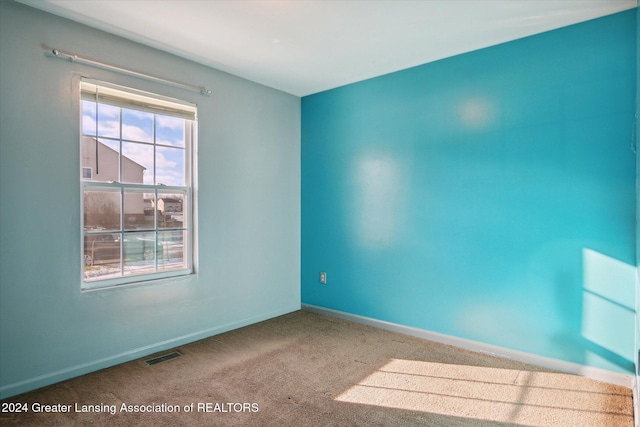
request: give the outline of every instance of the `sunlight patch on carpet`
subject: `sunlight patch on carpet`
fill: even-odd
[[[337,397],[336,401],[432,413],[478,420],[512,423],[523,425],[574,426],[585,426],[585,420],[603,419],[600,425],[633,426],[633,414],[628,396],[623,393],[612,393],[609,384],[595,385],[583,378],[564,374],[526,371],[395,359],[391,359],[388,363]]]

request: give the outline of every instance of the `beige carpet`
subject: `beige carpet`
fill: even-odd
[[[224,426],[552,426],[633,426],[632,390],[580,377],[556,373],[527,364],[491,357],[420,339],[299,310],[291,314],[180,347],[181,357],[151,366],[137,360],[5,400],[27,405],[29,413],[0,414],[0,426],[67,426],[82,425],[129,426],[199,425]],[[67,409],[72,412],[33,413],[40,406],[40,410]]]

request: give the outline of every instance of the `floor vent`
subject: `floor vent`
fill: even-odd
[[[174,359],[178,357],[182,356],[182,354],[176,351],[169,353],[143,361],[149,366],[153,365],[170,360]]]

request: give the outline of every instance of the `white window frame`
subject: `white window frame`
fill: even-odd
[[[84,178],[84,166],[80,165],[81,209],[81,241],[82,269],[81,290],[86,291],[111,288],[117,286],[146,284],[157,280],[195,274],[195,236],[194,227],[196,220],[194,211],[196,178],[195,174],[197,134],[197,106],[188,102],[82,77],[80,83],[80,140],[86,136],[83,131],[82,118],[83,113],[82,102],[93,89],[103,91],[104,98],[96,96],[96,105],[101,103],[161,115],[182,116],[185,120],[185,182],[183,186],[171,186],[156,182],[152,184],[135,184],[109,181],[92,181],[97,176],[91,171],[92,178]],[[158,234],[163,232],[184,231],[183,254],[185,268],[160,271],[158,256],[155,256],[155,273],[125,275],[124,239],[120,239],[120,275],[114,278],[96,279],[87,278],[85,271],[85,237],[93,234],[85,229],[85,208],[84,193],[92,190],[96,191],[103,190],[119,191],[121,200],[120,209],[120,230],[113,233],[125,237],[129,233],[137,232],[137,230],[127,230],[125,226],[124,196],[127,191],[150,193],[155,194],[154,227],[147,232],[154,233],[156,248],[158,244]],[[184,194],[183,203],[183,227],[173,228],[160,227],[158,219],[157,203],[163,194],[172,195],[178,193]],[[122,155],[120,155],[119,169],[122,170]],[[121,132],[119,139],[122,148],[123,137]],[[154,153],[156,149],[155,131],[154,133]],[[122,116],[118,120],[122,128]],[[96,141],[100,138],[96,131]]]

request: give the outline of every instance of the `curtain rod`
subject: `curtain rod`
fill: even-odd
[[[210,95],[212,92],[209,88],[174,81],[135,71],[104,63],[85,58],[80,57],[74,54],[63,52],[57,49],[53,49],[51,52],[56,58],[67,59],[71,62],[76,62],[81,64],[88,65],[140,78],[173,86],[201,93],[203,95]]]

